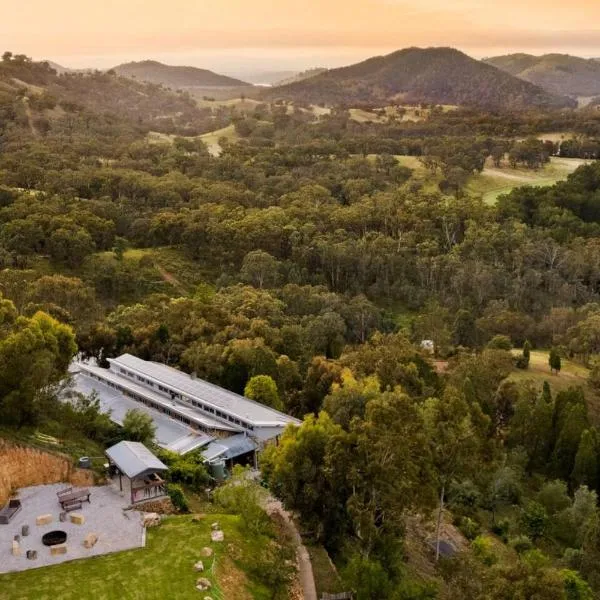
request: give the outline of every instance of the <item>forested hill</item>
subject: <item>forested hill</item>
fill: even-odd
[[[125,121],[118,126],[126,129],[132,125],[146,131],[150,130],[183,135],[196,135],[222,127],[229,123],[210,109],[203,109],[185,92],[174,92],[159,85],[132,80],[113,73],[105,73],[98,71],[87,73],[57,73],[48,62],[34,62],[23,54],[0,61],[0,90],[3,105],[14,104],[15,110],[22,111],[26,108],[24,118],[28,117],[30,129],[41,135],[59,123],[64,127],[65,115],[79,115],[87,111],[87,119],[111,116]]]
[[[595,96],[600,94],[600,61],[593,59],[588,59],[562,54],[550,54],[539,56],[535,56],[527,54],[513,54],[488,58],[485,62],[524,80],[539,86],[553,94],[577,96]]]
[[[113,70],[121,76],[166,86],[171,88],[178,89],[189,87],[232,87],[249,86],[250,84],[240,80],[215,73],[209,70],[188,66],[173,66],[150,60],[136,62],[130,62],[116,66]]]
[[[492,66],[473,59],[458,50],[447,48],[409,48],[384,56],[374,57],[354,65],[329,71],[306,80],[275,88],[264,93],[266,97],[288,99],[313,103],[325,103],[337,105],[348,105],[393,102],[447,104],[477,106],[491,108],[555,107],[574,106],[574,102],[568,98],[555,96],[528,82],[523,81]]]

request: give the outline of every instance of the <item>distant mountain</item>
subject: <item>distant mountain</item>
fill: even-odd
[[[409,48],[384,56],[374,57],[360,63],[343,68],[333,69],[305,80],[274,88],[263,92],[264,98],[296,100],[306,102],[344,105],[377,104],[393,102],[468,105],[490,108],[558,107],[575,106],[575,102],[568,98],[555,96],[532,84],[521,80],[488,64],[473,59],[458,50],[447,48]]]
[[[328,69],[324,68],[312,68],[298,73],[294,73],[276,82],[275,81],[275,85],[285,85],[306,80],[321,74],[327,72]]]
[[[496,67],[521,79],[537,85],[554,94],[576,96],[594,96],[600,94],[600,62],[596,59],[588,59],[562,54],[548,54],[540,56],[535,56],[527,54],[512,54],[485,59],[485,62]]]
[[[147,61],[125,63],[111,69],[121,76],[157,84],[162,84],[167,87],[177,89],[195,87],[237,87],[251,85],[243,81],[215,73],[211,71],[194,67],[166,65],[156,61],[146,60]]]
[[[61,65],[52,61],[44,61],[47,62],[50,67],[51,68],[56,71],[58,75],[65,73],[71,72],[71,69],[64,67]]]

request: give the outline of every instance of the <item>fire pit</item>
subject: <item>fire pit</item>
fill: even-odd
[[[66,542],[67,537],[67,533],[59,530],[55,530],[47,533],[42,536],[42,543],[47,546],[52,546],[62,544]]]

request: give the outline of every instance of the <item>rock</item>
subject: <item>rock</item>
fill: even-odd
[[[194,565],[194,567],[195,571],[200,572],[204,571],[204,566],[202,561],[197,561]]]
[[[96,543],[98,539],[98,534],[91,532],[85,536],[83,543],[83,546],[87,549],[89,549],[93,547]]]
[[[12,555],[15,556],[20,556],[21,554],[21,550],[20,545],[18,541],[13,540],[12,543]]]
[[[200,551],[200,555],[203,557],[208,557],[212,556],[213,552],[213,550],[209,547],[205,547]]]
[[[207,578],[201,577],[196,582],[196,588],[201,591],[205,591],[210,589],[212,586],[211,582]]]
[[[219,530],[216,530],[211,532],[211,540],[214,542],[223,542],[224,540],[224,535],[223,531]]]
[[[70,519],[71,523],[79,525],[83,525],[85,523],[85,519],[84,515],[77,513],[73,513],[70,515]]]
[[[54,545],[50,547],[51,555],[57,555],[66,554],[67,550],[67,545],[65,544],[57,544],[59,545]]]
[[[143,526],[147,528],[157,526],[161,523],[161,518],[159,514],[154,512],[149,513],[144,513],[143,518]]]
[[[36,525],[41,526],[39,525],[44,525],[48,524],[52,522],[53,518],[51,514],[46,514],[44,515],[38,516],[36,519]]]

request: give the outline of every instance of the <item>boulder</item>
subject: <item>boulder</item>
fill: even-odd
[[[96,543],[98,539],[98,534],[91,532],[85,536],[83,543],[83,546],[87,549],[89,549],[93,547]]]
[[[40,526],[48,524],[52,522],[53,518],[51,514],[43,514],[45,515],[41,515],[36,518],[36,525]]]
[[[157,526],[161,523],[161,518],[159,514],[154,512],[144,513],[143,518],[143,526],[147,528]]]
[[[207,578],[201,577],[196,582],[196,588],[201,591],[205,591],[210,589],[212,586],[211,582]]]
[[[85,522],[85,518],[83,514],[77,513],[73,513],[70,515],[70,519],[71,523],[79,525],[83,525]]]
[[[203,557],[208,557],[212,556],[213,552],[213,550],[209,547],[205,547],[200,551],[200,555]]]
[[[67,545],[65,544],[58,544],[50,547],[51,554],[52,556],[66,554],[67,550]]]
[[[223,531],[219,530],[215,530],[211,532],[211,540],[214,542],[223,542],[224,540],[224,535]]]
[[[194,567],[195,571],[200,572],[204,571],[204,566],[202,561],[197,561],[194,565]]]

